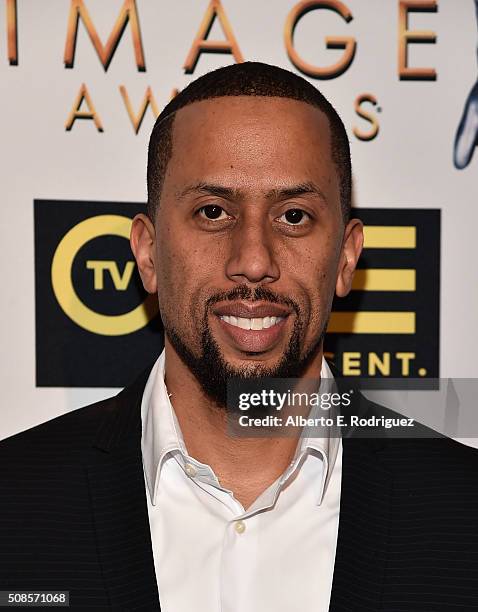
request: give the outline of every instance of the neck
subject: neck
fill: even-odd
[[[258,496],[282,474],[289,464],[297,447],[298,436],[259,438],[232,437],[228,434],[226,410],[220,408],[205,394],[196,378],[180,358],[166,338],[165,347],[165,381],[181,430],[188,453],[198,461],[211,467],[223,487],[233,492],[236,499],[246,508],[250,506]],[[322,361],[322,348],[310,363],[302,377],[319,379]]]

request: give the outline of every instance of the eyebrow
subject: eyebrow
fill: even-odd
[[[244,199],[244,195],[240,190],[223,186],[216,184],[201,182],[194,184],[187,187],[183,190],[176,193],[176,197],[181,200],[192,193],[201,193],[209,195],[212,195],[226,199],[233,200],[239,200]]]
[[[328,202],[322,190],[313,182],[304,182],[306,183],[301,183],[287,187],[275,189],[272,190],[267,193],[266,198],[274,201],[306,195],[314,195],[318,197],[326,203]]]
[[[246,197],[242,190],[211,183],[199,182],[185,188],[185,189],[175,194],[178,199],[182,199],[193,193],[201,193],[215,196],[234,201],[243,201]],[[323,202],[327,204],[327,199],[322,190],[314,183],[310,181],[285,187],[272,189],[265,194],[265,198],[270,201],[278,201],[289,198],[298,197],[305,195],[314,195],[320,198]]]

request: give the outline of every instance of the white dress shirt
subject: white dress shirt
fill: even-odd
[[[154,561],[162,612],[267,612],[271,609],[275,612],[326,612],[329,607],[337,538],[340,497],[342,448],[340,438],[300,438],[294,459],[282,476],[266,489],[246,511],[232,493],[222,487],[211,468],[189,456],[164,381],[165,355],[163,351],[153,368],[145,388],[141,409],[142,425],[142,451]],[[333,377],[324,358],[322,363],[321,378]]]

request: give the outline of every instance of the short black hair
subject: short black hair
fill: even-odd
[[[206,74],[192,82],[166,105],[156,121],[150,137],[148,153],[147,181],[148,193],[148,214],[153,221],[160,199],[167,166],[172,154],[172,136],[173,124],[176,111],[194,102],[225,96],[254,96],[281,97],[305,102],[321,110],[328,117],[331,137],[331,149],[332,159],[336,165],[339,177],[341,205],[345,223],[350,216],[352,179],[349,141],[342,121],[334,108],[324,96],[311,84],[303,78],[289,71],[279,67],[259,62],[245,62],[220,68]]]

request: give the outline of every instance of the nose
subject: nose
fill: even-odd
[[[226,274],[229,279],[240,284],[249,284],[270,283],[280,279],[280,269],[276,259],[276,254],[274,250],[273,228],[269,227],[267,219],[258,219],[255,214],[253,218],[243,219],[232,232],[229,257],[226,263]]]

